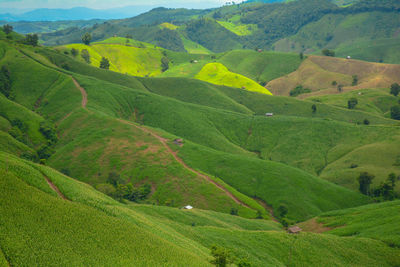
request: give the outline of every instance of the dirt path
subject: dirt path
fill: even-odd
[[[82,107],[85,108],[86,108],[87,102],[88,101],[87,94],[84,88],[80,86],[80,85],[76,80],[76,79],[71,76],[72,79],[75,85],[80,91],[82,95]]]
[[[174,159],[186,169],[195,174],[205,179],[216,186],[224,192],[228,196],[238,204],[246,207],[252,209],[246,204],[240,200],[236,197],[223,186],[219,184],[212,179],[208,176],[201,173],[189,167],[182,159],[177,156],[177,153],[170,148],[167,143],[168,139],[163,138],[148,129],[144,128],[126,120],[118,119],[121,122],[135,127],[149,134],[160,141],[167,150],[174,158]],[[75,85],[80,91],[82,95],[82,107],[85,108],[87,103],[87,94],[84,88],[72,77],[71,77]],[[61,196],[65,199],[59,191],[57,187],[56,187],[46,178],[50,186]]]
[[[167,144],[168,140],[143,127],[137,125],[131,122],[120,119],[117,119],[121,122],[125,124],[128,124],[137,128],[151,135],[155,138],[158,139],[167,150],[174,158],[174,159],[186,169],[195,174],[205,179],[216,186],[220,189],[225,192],[226,196],[227,195],[238,204],[246,207],[251,209],[253,209],[236,197],[223,186],[219,184],[212,179],[208,176],[201,173],[193,169],[186,164],[182,159],[177,156],[177,152],[173,151]]]
[[[48,184],[54,192],[55,191],[62,199],[67,200],[68,200],[61,192],[51,181],[47,176],[43,175],[46,180]]]

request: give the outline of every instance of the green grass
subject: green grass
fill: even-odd
[[[253,24],[236,25],[236,24],[226,21],[217,21],[220,25],[239,36],[245,36],[253,34],[258,28],[257,29],[257,25]]]
[[[44,180],[43,173],[56,184],[64,195],[72,201],[64,201],[52,193],[48,194],[35,187],[29,186],[18,176],[21,170],[10,169],[6,172],[2,167],[0,176],[1,212],[6,215],[2,220],[0,242],[4,254],[12,265],[22,265],[28,262],[34,262],[45,266],[76,265],[87,264],[91,265],[136,266],[162,265],[175,266],[189,265],[194,266],[206,266],[210,257],[208,248],[215,243],[231,250],[237,257],[246,257],[253,265],[292,266],[394,266],[400,263],[398,249],[391,248],[381,242],[370,239],[354,237],[343,238],[332,235],[321,235],[306,233],[294,236],[281,231],[273,222],[262,220],[249,220],[234,216],[196,209],[189,211],[154,206],[121,204],[95,191],[91,187],[64,176],[46,167],[22,161],[1,153],[0,162],[4,162],[5,157],[11,159],[11,164],[24,165],[23,169],[36,174],[38,179]],[[17,189],[20,194],[10,193]],[[28,220],[24,214],[30,215]],[[14,213],[15,208],[20,212]]]
[[[64,47],[70,49],[74,48],[80,51],[87,49],[90,55],[91,65],[99,68],[102,57],[106,57],[110,62],[110,70],[126,74],[143,77],[146,76],[155,76],[161,73],[161,62],[162,54],[160,49],[148,48],[139,48],[131,46],[116,44],[98,44],[94,43],[89,46],[81,44],[71,44]],[[82,60],[79,55],[80,60]]]
[[[349,236],[366,237],[381,240],[390,245],[398,247],[400,246],[400,227],[398,223],[400,214],[400,201],[395,201],[391,202],[387,202],[375,204],[344,210],[331,212],[321,215],[317,220],[326,226],[334,229],[329,231],[326,233],[342,236]]]
[[[202,70],[194,77],[200,80],[206,81],[214,84],[227,86],[245,89],[251,91],[267,94],[270,94],[270,92],[252,80],[242,75],[231,72],[223,65],[220,63],[210,63],[206,65],[202,68]]]
[[[211,51],[199,44],[194,42],[189,39],[188,39],[182,34],[181,33],[181,38],[186,51],[191,54],[211,54]]]

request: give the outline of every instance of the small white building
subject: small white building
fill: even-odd
[[[265,116],[270,117],[274,116],[274,113],[266,113]]]
[[[351,59],[351,56],[348,56],[345,58],[350,59]]]
[[[193,209],[193,207],[189,205],[185,206],[184,205],[183,209],[189,210]]]

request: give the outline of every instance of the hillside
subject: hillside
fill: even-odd
[[[372,63],[349,59],[342,59],[330,57],[314,56],[309,56],[300,66],[296,71],[288,75],[271,81],[267,84],[266,88],[270,90],[273,94],[288,96],[291,90],[300,85],[311,90],[312,93],[301,95],[301,97],[319,96],[338,93],[337,85],[343,85],[342,91],[345,92],[354,90],[376,88],[388,88],[395,82],[400,82],[400,66],[396,65]],[[357,84],[353,86],[353,76],[357,75]]]

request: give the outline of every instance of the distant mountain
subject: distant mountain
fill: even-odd
[[[154,7],[152,6],[131,6],[127,7],[105,10],[99,10],[82,7],[77,7],[69,9],[49,9],[45,8],[33,10],[22,14],[0,14],[0,20],[9,21],[9,22],[18,21],[55,21],[78,20],[103,19],[119,19],[131,17],[138,15],[144,12],[148,11]]]

